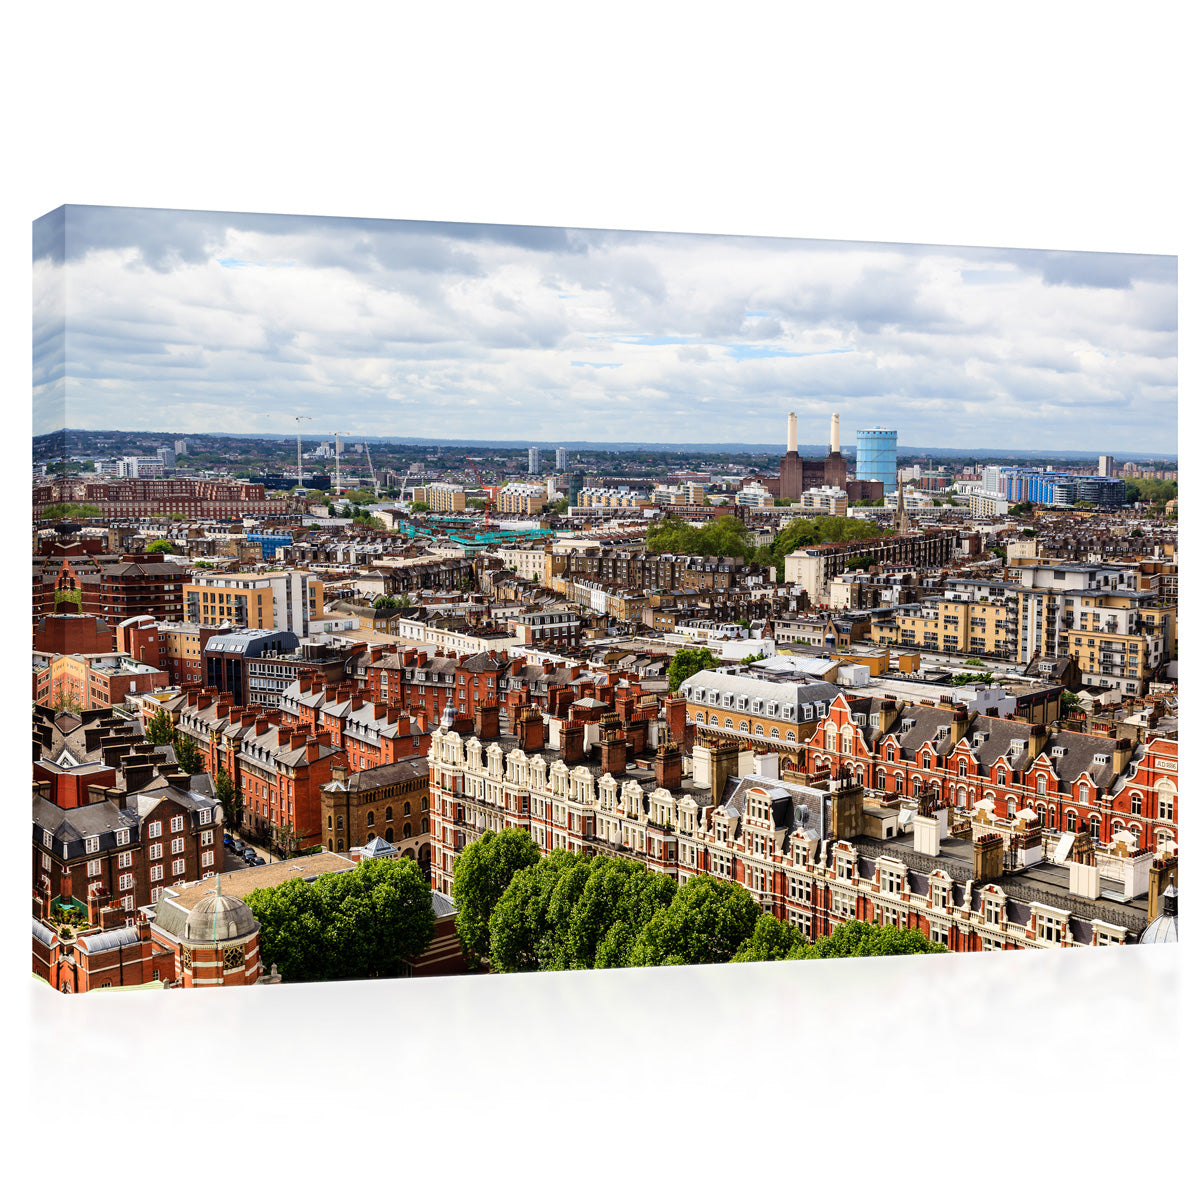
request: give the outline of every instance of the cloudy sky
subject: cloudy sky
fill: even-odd
[[[311,416],[304,433],[529,440],[784,443],[786,411],[798,412],[800,443],[823,443],[832,411],[840,412],[844,445],[862,425],[895,425],[902,445],[1174,454],[1177,444],[1177,270],[1175,257],[1006,250],[71,206],[42,218],[34,228],[34,433],[70,428],[288,433],[295,413]]]

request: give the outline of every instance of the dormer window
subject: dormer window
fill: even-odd
[[[1065,757],[1067,751],[1065,747],[1057,746],[1052,748],[1051,753],[1051,757],[1057,759]]]

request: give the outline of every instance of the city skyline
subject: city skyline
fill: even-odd
[[[314,417],[311,427],[351,424],[346,436],[435,437],[463,421],[483,440],[626,441],[632,421],[645,439],[672,444],[685,428],[702,442],[772,443],[789,409],[814,433],[838,410],[848,433],[874,424],[900,428],[901,445],[1029,451],[1052,445],[1070,449],[1081,430],[1125,454],[1177,453],[1177,264],[1168,256],[971,248],[70,206],[35,222],[34,430],[175,427],[189,431],[286,432],[293,413]]]

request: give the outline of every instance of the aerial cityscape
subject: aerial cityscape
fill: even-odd
[[[33,974],[60,993],[1004,950],[1122,947],[1178,940],[1178,489],[1175,259],[68,206],[35,223],[33,510]]]

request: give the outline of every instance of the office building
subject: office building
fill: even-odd
[[[1098,474],[1105,477],[1112,477],[1116,475],[1116,464],[1114,456],[1110,455],[1099,455]]]
[[[897,481],[897,430],[874,427],[857,431],[856,467],[855,474],[857,480],[877,480],[883,482],[885,494],[895,492]]]
[[[540,450],[537,446],[529,448],[528,455],[528,472],[531,476],[540,473]]]

